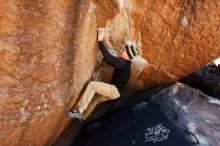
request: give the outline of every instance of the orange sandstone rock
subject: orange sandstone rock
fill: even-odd
[[[0,0],[0,116],[0,146],[20,146],[29,145],[36,146],[51,145],[69,123],[69,119],[65,117],[65,111],[73,106],[86,84],[91,78],[95,65],[97,50],[96,35],[97,27],[106,27],[109,32],[109,41],[112,48],[119,49],[127,40],[131,39],[139,45],[139,54],[147,61],[147,65],[142,72],[138,76],[131,80],[131,90],[136,85],[141,88],[146,88],[155,85],[173,81],[187,75],[220,56],[220,2],[212,0],[197,1],[179,0],[170,1],[130,0],[77,0],[61,0],[57,1],[33,0],[19,0],[15,1],[9,0]]]

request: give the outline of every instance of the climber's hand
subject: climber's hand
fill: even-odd
[[[103,30],[98,30],[98,41],[103,41],[105,33]]]

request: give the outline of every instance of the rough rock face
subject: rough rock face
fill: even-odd
[[[172,86],[168,88],[164,89],[151,98],[162,106],[161,108],[174,124],[182,129],[186,130],[195,134],[200,144],[198,145],[207,146],[219,146],[220,136],[219,134],[220,132],[219,126],[220,124],[219,120],[220,116],[219,110],[220,106],[220,100],[211,97],[204,94],[199,90],[191,88],[186,85],[179,83],[177,83]]]
[[[0,81],[0,145],[6,146],[33,145],[39,146],[44,145],[50,145],[63,130],[69,121],[64,114],[65,111],[74,105],[80,93],[90,79],[92,75],[95,64],[97,51],[96,38],[96,31],[97,27],[106,27],[109,33],[109,45],[113,48],[119,49],[126,40],[131,39],[136,43],[139,49],[139,53],[148,63],[147,67],[137,76],[138,80],[138,87],[147,87],[176,80],[196,70],[205,64],[220,56],[220,29],[219,25],[220,11],[220,2],[213,0],[195,1],[187,0],[161,1],[155,1],[145,0],[141,1],[133,0],[65,0],[53,1],[37,0],[0,0]],[[132,83],[136,82],[132,79]]]
[[[96,50],[95,46],[96,36],[96,30],[95,13],[92,13],[92,8],[84,1],[63,0],[59,1],[30,0],[14,1],[1,1],[0,8],[1,13],[0,30],[0,87],[0,146],[19,146],[31,145],[33,146],[50,145],[61,132],[67,124],[67,119],[64,113],[75,101],[84,85],[90,78],[95,64]]]

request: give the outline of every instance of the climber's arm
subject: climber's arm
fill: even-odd
[[[99,30],[98,32],[98,36],[99,46],[101,52],[104,58],[103,60],[108,64],[111,66],[118,68],[121,68],[125,63],[125,61],[121,59],[110,54],[106,47],[104,46],[103,41],[105,33],[103,30]]]
[[[104,45],[102,41],[99,41],[99,47],[102,54],[104,58],[103,58],[105,62],[111,66],[118,68],[121,68],[125,63],[125,61],[121,59],[110,54],[106,47]]]

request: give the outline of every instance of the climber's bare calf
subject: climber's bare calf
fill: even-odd
[[[114,99],[120,97],[120,94],[122,94],[127,83],[130,77],[131,71],[131,63],[130,59],[134,58],[134,57],[137,53],[136,49],[133,45],[129,44],[125,45],[125,48],[120,49],[118,53],[118,57],[116,57],[110,54],[106,47],[104,46],[103,41],[105,33],[106,32],[102,30],[104,29],[99,29],[98,34],[99,47],[103,57],[103,60],[109,65],[113,67],[114,67],[114,69],[111,81],[108,85],[108,83],[106,83],[95,81],[91,81],[88,85],[82,97],[78,103],[77,104],[77,109],[73,109],[67,112],[67,115],[72,118],[75,118],[82,119],[82,114],[87,108],[93,97],[95,93],[97,93],[101,95],[109,97],[109,99]]]

